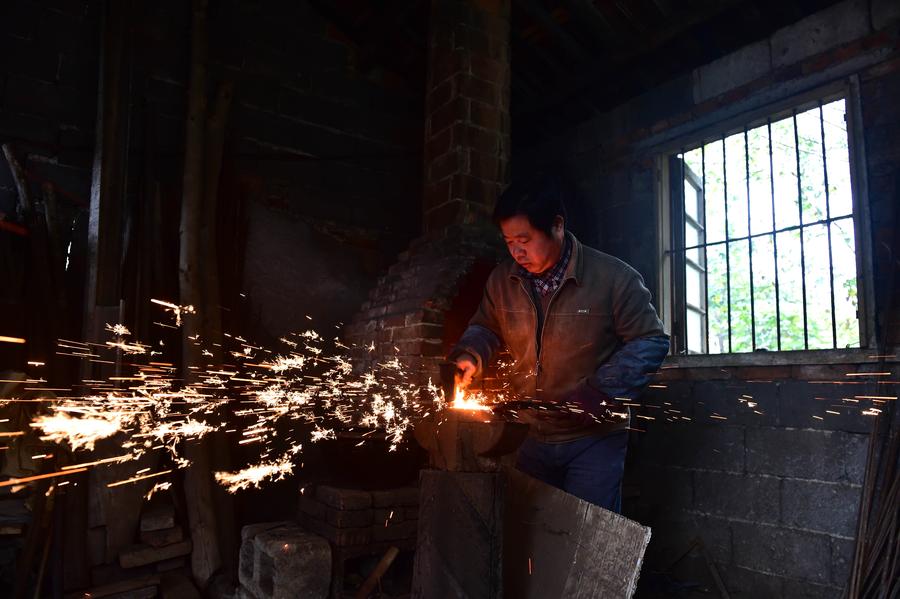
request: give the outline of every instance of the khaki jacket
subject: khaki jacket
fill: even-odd
[[[537,309],[530,288],[531,282],[520,275],[517,264],[510,258],[497,266],[488,278],[481,303],[457,349],[474,355],[480,373],[494,348],[486,352],[484,343],[475,342],[479,326],[489,330],[507,347],[514,361],[510,374],[510,386],[517,399],[529,399],[552,403],[564,402],[625,343],[640,337],[666,335],[651,301],[651,296],[638,272],[621,260],[583,245],[571,233],[567,233],[573,243],[573,251],[562,283],[550,299],[541,334],[539,355],[537,333]],[[534,410],[520,411],[520,418],[531,423],[533,434],[548,441],[560,441],[627,427],[627,417],[619,421],[600,425],[585,415]]]

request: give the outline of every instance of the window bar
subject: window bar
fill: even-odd
[[[776,321],[777,350],[781,352],[780,315],[779,274],[778,263],[778,252],[776,226],[775,205],[774,171],[773,164],[772,134],[771,125],[771,120],[768,116],[766,123],[768,135],[769,166],[770,168],[770,190],[772,214],[772,233],[774,253],[775,277]]]
[[[747,216],[748,252],[750,288],[751,328],[751,346],[753,351],[756,351],[755,320],[755,305],[754,282],[752,253],[753,243],[751,235],[751,222],[750,181],[749,158],[749,152],[748,131],[746,126],[744,127],[745,161],[746,191],[747,199]]]
[[[698,205],[698,216],[702,217],[703,230],[702,234],[704,285],[704,295],[705,301],[703,317],[704,323],[705,344],[704,349],[705,353],[709,354],[709,300],[708,277],[708,262],[707,241],[706,202],[705,198],[706,190],[705,151],[705,144],[701,146],[701,172],[702,188],[701,193],[702,211]]]
[[[800,229],[800,244],[802,293],[803,317],[804,349],[809,349],[808,340],[808,330],[807,313],[805,257],[802,200],[803,202],[801,175],[800,160],[799,135],[797,125],[797,113],[796,108],[792,110],[792,119],[794,131],[797,175],[798,206]]]
[[[728,192],[727,169],[727,163],[725,137],[723,133],[722,140],[723,174],[725,229],[725,248],[726,272],[727,321],[728,339],[728,352],[732,353],[732,329],[731,306],[730,270],[729,233],[728,208]]]
[[[828,222],[826,226],[827,234],[829,266],[829,275],[831,295],[831,316],[832,326],[833,348],[837,348],[835,297],[832,246],[829,186],[825,143],[824,120],[824,116],[821,99],[819,102],[819,110],[821,134],[821,141],[825,191],[826,207],[826,219]]]
[[[681,315],[681,322],[679,326],[679,333],[682,338],[682,350],[685,355],[690,354],[690,349],[688,339],[686,272],[687,268],[686,253],[686,215],[686,196],[685,171],[686,155],[683,146],[680,150],[680,174],[681,192],[679,218],[680,234],[680,243],[682,255],[679,270],[679,285],[682,291],[680,298],[681,305],[679,310]]]

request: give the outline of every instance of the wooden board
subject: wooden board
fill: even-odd
[[[635,590],[644,553],[650,539],[650,529],[619,515],[591,504],[512,469],[508,473],[508,485],[506,494],[503,549],[504,596],[519,599],[544,599],[550,597],[565,597],[569,599],[601,598],[605,599],[630,598]]]

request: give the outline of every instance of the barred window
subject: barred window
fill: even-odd
[[[669,157],[671,305],[674,352],[684,354],[714,354],[759,351],[805,350],[861,347],[861,337],[857,288],[858,266],[853,187],[845,97],[824,99],[761,119],[679,151]]]

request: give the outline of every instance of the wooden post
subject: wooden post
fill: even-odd
[[[191,72],[188,93],[188,111],[186,123],[185,154],[180,228],[179,289],[181,305],[190,305],[202,310],[206,307],[203,296],[201,221],[203,217],[205,163],[204,148],[207,102],[206,95],[207,27],[206,0],[192,0]],[[193,576],[199,587],[205,589],[211,577],[221,565],[218,532],[212,496],[212,479],[209,446],[207,439],[186,443],[185,454],[192,464],[185,473],[184,482],[193,550],[191,556]],[[195,369],[203,366],[199,339],[203,339],[202,314],[187,314],[183,321],[182,332],[182,363],[184,384],[189,385],[196,381]]]

